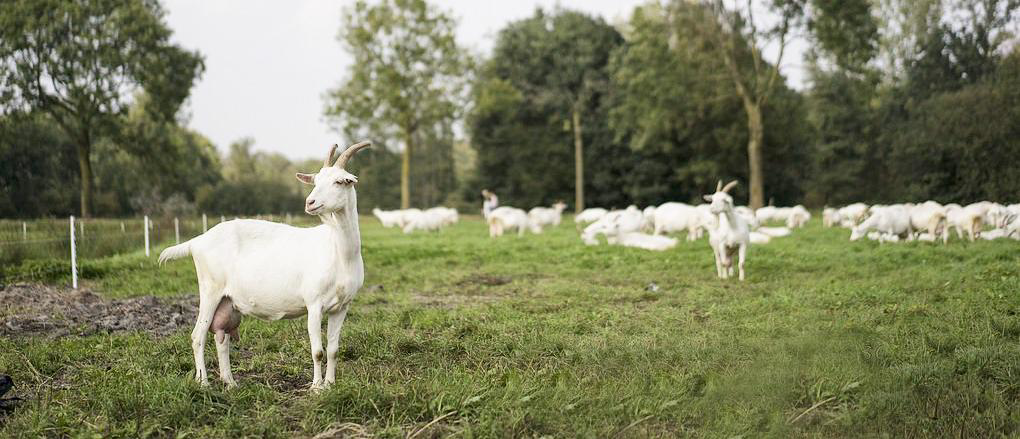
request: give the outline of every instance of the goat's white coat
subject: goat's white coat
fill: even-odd
[[[588,245],[599,245],[597,237],[600,234],[606,235],[608,244],[616,244],[616,235],[623,233],[632,233],[640,231],[643,223],[643,213],[635,207],[631,206],[623,210],[616,210],[609,212],[597,221],[589,225],[582,231],[581,236],[582,241]]]
[[[557,202],[551,207],[533,207],[528,213],[529,221],[532,232],[538,234],[542,232],[543,227],[550,226],[555,227],[561,223],[562,213],[567,206],[562,202]]]
[[[574,217],[575,223],[579,224],[585,224],[592,223],[600,219],[605,216],[609,212],[603,208],[586,208],[581,212]]]
[[[739,280],[745,280],[745,272],[744,267],[747,250],[750,244],[750,233],[748,224],[741,216],[735,213],[732,198],[727,192],[729,188],[736,184],[735,180],[725,187],[721,187],[721,181],[714,194],[704,196],[705,200],[711,203],[710,211],[716,216],[716,225],[709,229],[709,241],[714,253],[718,277],[725,279],[732,276],[734,255],[738,257]]]
[[[654,234],[659,235],[683,231],[687,231],[687,240],[690,241],[696,240],[698,236],[698,229],[701,225],[701,215],[695,207],[684,203],[674,202],[667,202],[657,207],[654,212]]]
[[[902,205],[894,205],[890,206],[872,206],[872,215],[852,229],[850,240],[855,241],[868,234],[869,231],[876,231],[880,233],[879,240],[881,242],[890,241],[889,236],[895,236],[899,239],[906,239],[912,232],[910,215],[906,207]]]
[[[529,219],[527,213],[520,209],[507,206],[500,206],[493,210],[489,215],[487,219],[490,237],[498,237],[503,235],[507,230],[516,229],[519,236],[523,236],[529,227]]]
[[[330,386],[335,381],[336,363],[340,332],[349,308],[364,279],[364,272],[354,184],[358,178],[339,167],[346,160],[342,154],[336,166],[325,166],[316,175],[298,174],[299,179],[307,183],[314,181],[315,186],[307,199],[306,212],[320,216],[323,224],[315,227],[301,228],[259,220],[236,220],[218,224],[207,232],[187,242],[167,248],[159,256],[160,263],[192,255],[198,278],[200,301],[198,316],[192,337],[197,382],[208,384],[204,358],[205,337],[211,328],[217,331],[215,338],[221,378],[229,386],[236,385],[229,366],[230,337],[224,333],[223,322],[230,321],[227,332],[236,330],[241,314],[268,320],[292,318],[307,314],[313,367],[312,389]],[[325,380],[321,370],[322,357],[321,322],[323,313],[328,316]],[[364,145],[354,145],[352,153]]]

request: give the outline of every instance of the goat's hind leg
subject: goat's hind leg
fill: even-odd
[[[196,381],[203,385],[208,385],[208,380],[204,357],[204,351],[206,336],[211,324],[217,307],[219,303],[219,297],[210,297],[210,295],[200,293],[200,301],[198,314],[196,320],[196,324],[191,335],[196,371],[195,377]]]
[[[212,329],[215,335],[214,338],[216,346],[220,377],[228,387],[235,387],[237,384],[232,376],[229,357],[230,351],[231,339],[237,340],[238,336],[238,327],[240,323],[241,317],[240,313],[233,308],[232,301],[229,297],[223,297],[220,301],[213,318]]]

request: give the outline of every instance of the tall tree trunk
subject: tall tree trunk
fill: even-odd
[[[575,156],[575,212],[580,213],[584,208],[584,174],[583,147],[581,127],[581,119],[580,110],[575,106],[572,112]]]
[[[410,209],[410,165],[413,146],[413,133],[406,129],[405,133],[406,137],[405,146],[402,159],[401,176],[401,209]]]
[[[749,132],[748,145],[749,177],[749,189],[750,195],[749,204],[752,209],[757,209],[764,206],[764,192],[762,147],[764,139],[764,129],[760,104],[750,103],[745,103],[748,120],[748,128]]]
[[[77,147],[77,153],[80,172],[81,195],[80,200],[81,216],[85,218],[91,217],[92,213],[91,209],[92,201],[93,180],[92,169],[90,161],[90,145],[88,141],[79,141]]]

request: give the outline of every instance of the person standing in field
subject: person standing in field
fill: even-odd
[[[498,207],[498,197],[492,192],[487,189],[482,189],[483,202],[482,213],[484,218],[488,218],[489,214],[496,208]]]

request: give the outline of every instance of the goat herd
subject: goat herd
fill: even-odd
[[[693,205],[677,202],[670,202],[641,209],[633,205],[623,209],[587,208],[574,217],[582,242],[588,245],[600,245],[599,235],[603,235],[607,244],[662,251],[676,247],[678,240],[667,235],[675,233],[686,234],[687,241],[695,241],[707,234],[716,257],[718,276],[725,278],[732,275],[732,256],[738,256],[738,268],[742,267],[748,244],[768,244],[772,239],[790,235],[793,230],[804,226],[811,218],[811,214],[804,206],[784,207],[767,206],[754,210],[745,206],[734,206],[727,192],[735,183],[723,187],[720,183],[715,194],[704,196],[707,204]],[[947,243],[954,229],[958,238],[967,240],[1011,238],[1020,240],[1020,204],[1007,205],[983,201],[964,206],[927,201],[917,204],[868,205],[858,202],[839,208],[826,207],[823,211],[823,224],[827,227],[843,227],[851,229],[850,241],[866,238],[881,242],[922,241]],[[497,207],[485,212],[490,237],[496,238],[509,231],[522,236],[528,231],[539,235],[546,227],[559,225],[566,205],[560,201],[550,207],[535,207],[529,211],[507,206]],[[373,210],[375,215],[385,227],[397,227],[408,233],[417,230],[435,230],[457,222],[457,211],[443,207],[436,207],[425,210],[413,209],[389,211]],[[780,222],[786,226],[765,226],[771,222]]]

